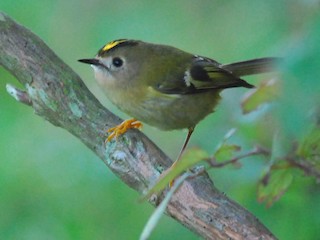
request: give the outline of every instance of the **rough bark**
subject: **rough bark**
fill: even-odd
[[[130,187],[141,193],[145,193],[149,187],[155,183],[161,172],[169,167],[172,162],[161,150],[139,131],[132,130],[117,140],[104,145],[105,130],[119,123],[120,119],[104,108],[90,92],[76,73],[52,52],[42,40],[24,27],[18,24],[4,14],[0,12],[0,64],[12,74],[25,86],[25,93],[18,91],[20,95],[25,94],[24,98],[16,98],[22,102],[29,104],[39,116],[43,117],[54,125],[65,129],[78,138],[88,147],[103,160],[106,165],[124,182]],[[174,195],[167,208],[167,214],[194,232],[207,239],[275,239],[271,232],[264,226],[248,211],[216,189],[206,173],[184,182]],[[164,196],[159,196],[158,201]]]

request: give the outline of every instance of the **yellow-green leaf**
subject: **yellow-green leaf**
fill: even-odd
[[[317,173],[316,175],[320,173],[320,130],[319,126],[315,126],[317,127],[313,127],[309,134],[304,137],[304,138],[298,146],[298,148],[296,152],[297,157],[296,161],[297,161],[303,165],[304,165],[305,169],[304,169],[307,173],[308,171],[312,172]]]
[[[234,155],[234,153],[240,151],[241,147],[237,145],[229,144],[222,144],[217,150],[214,154],[214,159],[215,157],[216,161],[223,161],[230,160]]]
[[[276,201],[281,197],[291,184],[293,179],[292,173],[290,168],[285,168],[283,169],[278,169],[270,170],[272,171],[267,173],[270,174],[266,180],[266,176],[264,176],[265,181],[261,181],[258,185],[257,193],[259,202],[266,202],[267,207],[269,207]]]
[[[152,194],[157,193],[161,191],[172,181],[183,172],[188,169],[190,168],[199,162],[207,158],[208,158],[208,153],[201,149],[196,148],[192,148],[187,150],[186,151],[178,162],[175,163],[174,167],[169,168],[168,170],[162,173],[158,181],[149,191],[144,198],[144,199],[148,199]]]
[[[312,129],[312,130],[303,140],[299,146],[298,150],[297,151],[297,155],[301,156],[301,157],[309,159],[311,158],[318,159],[320,162],[320,128],[318,127],[316,127]]]
[[[280,89],[279,82],[275,79],[270,79],[266,81],[264,81],[255,89],[247,94],[242,101],[241,105],[243,113],[246,114],[251,112],[255,110],[260,106],[265,103],[270,102],[274,100],[278,97]]]
[[[236,130],[237,129],[233,128],[226,133],[223,139],[219,145],[218,146],[213,155],[216,161],[219,162],[220,160],[220,162],[224,161],[229,160],[233,157],[235,152],[239,151],[241,148],[240,146],[232,144],[227,144],[227,141],[235,134]]]

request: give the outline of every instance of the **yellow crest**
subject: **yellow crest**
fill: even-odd
[[[98,52],[98,56],[102,56],[108,53],[109,51],[121,46],[133,46],[139,43],[139,41],[133,40],[123,39],[119,39],[108,43],[101,48]]]
[[[103,52],[105,52],[113,48],[121,43],[128,41],[127,39],[121,39],[117,40],[107,43],[102,49]]]

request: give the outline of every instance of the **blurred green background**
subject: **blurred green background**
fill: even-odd
[[[223,63],[267,56],[284,56],[286,60],[283,65],[282,83],[282,93],[279,101],[246,116],[241,115],[240,100],[246,89],[231,89],[223,93],[224,98],[215,113],[205,119],[197,128],[190,145],[202,147],[211,152],[230,128],[237,127],[238,131],[233,141],[247,149],[257,143],[270,147],[274,133],[279,132],[282,138],[283,149],[287,148],[294,139],[300,139],[311,127],[312,118],[320,101],[320,52],[319,48],[320,34],[319,1],[313,0],[225,1],[221,0],[127,1],[94,0],[89,1],[1,0],[0,9],[41,37],[54,51],[82,77],[86,84],[107,107],[122,117],[127,117],[109,103],[94,82],[92,70],[75,60],[93,56],[100,47],[109,41],[120,38],[130,38],[172,45],[190,52],[211,57]],[[147,203],[138,203],[139,195],[116,178],[101,161],[78,140],[65,131],[52,125],[34,114],[32,109],[18,103],[6,93],[5,83],[20,86],[16,80],[0,67],[0,239],[137,239],[153,208]],[[218,188],[252,212],[280,239],[320,239],[320,190],[315,181],[298,172],[292,185],[284,196],[269,209],[256,201],[256,184],[267,162],[261,158],[252,158],[244,161],[241,169],[226,168],[214,170],[210,172]],[[171,156],[176,157],[185,135],[185,131],[162,132],[147,126],[142,130]],[[168,217],[164,217],[150,239],[200,239],[198,237]],[[255,85],[266,77],[260,76],[245,78]]]

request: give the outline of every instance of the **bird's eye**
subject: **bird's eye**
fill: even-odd
[[[117,57],[115,57],[114,59],[113,57],[112,63],[114,66],[118,68],[122,66],[123,64],[123,60],[121,58]]]

